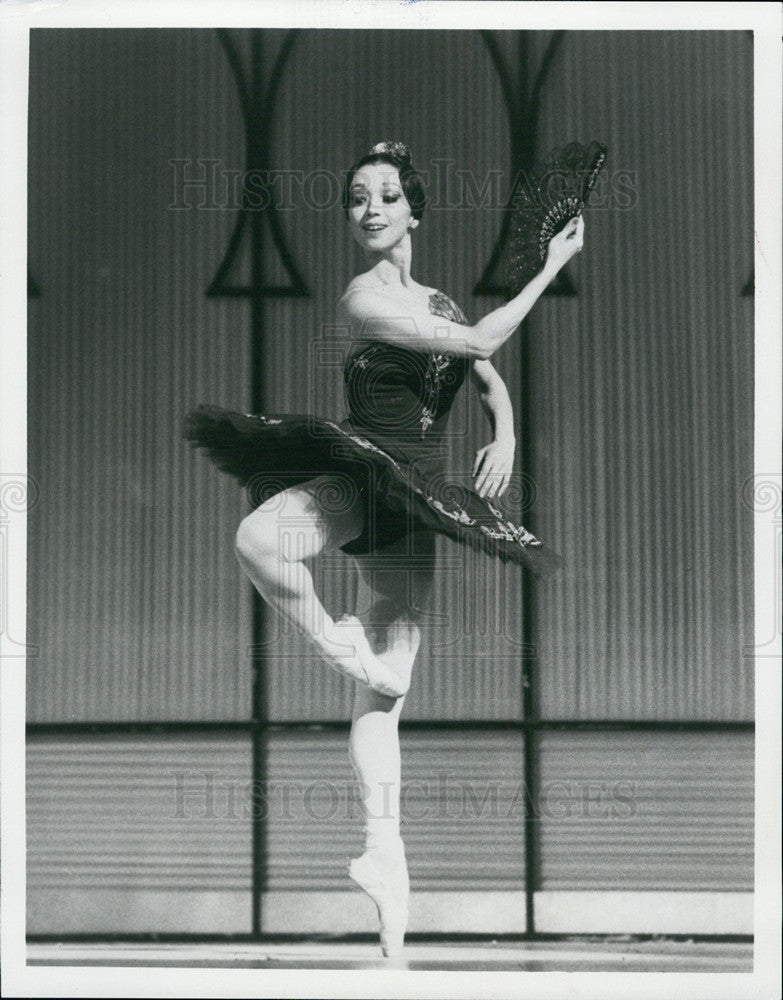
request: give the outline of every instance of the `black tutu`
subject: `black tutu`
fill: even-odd
[[[343,369],[350,416],[339,423],[306,414],[246,414],[204,405],[187,416],[184,435],[194,445],[205,449],[217,466],[244,486],[254,507],[288,488],[329,473],[319,497],[319,506],[339,512],[361,498],[366,512],[363,533],[342,548],[351,555],[375,553],[422,529],[437,532],[503,560],[526,565],[539,574],[557,567],[560,559],[522,526],[514,523],[491,501],[453,481],[447,474],[444,432],[451,405],[466,376],[469,361],[456,355],[416,351],[378,341],[356,341]],[[467,319],[450,299],[438,292],[430,298],[430,311],[466,325]]]

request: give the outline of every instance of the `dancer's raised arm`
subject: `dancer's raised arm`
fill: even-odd
[[[488,359],[514,332],[557,273],[583,246],[584,221],[581,216],[570,221],[566,227],[550,241],[547,257],[542,270],[509,302],[491,312],[473,325],[463,325],[432,314],[421,305],[411,302],[402,313],[398,298],[392,298],[381,288],[375,288],[360,281],[352,283],[338,304],[338,322],[351,326],[355,335],[366,339],[383,341],[426,351],[443,351],[475,359]]]

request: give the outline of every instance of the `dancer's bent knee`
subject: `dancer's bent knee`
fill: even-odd
[[[236,532],[234,549],[240,564],[257,566],[269,561],[277,561],[283,559],[283,548],[280,528],[274,515],[258,516],[260,512],[256,511],[242,520]]]

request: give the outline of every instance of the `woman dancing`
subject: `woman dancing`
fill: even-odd
[[[447,295],[412,279],[412,235],[424,216],[425,188],[404,144],[384,141],[359,160],[347,174],[344,205],[350,232],[368,256],[369,269],[352,280],[338,303],[338,319],[354,336],[344,370],[350,416],[340,424],[308,416],[242,414],[206,406],[189,415],[186,436],[206,449],[218,465],[254,491],[278,492],[258,505],[240,524],[235,544],[239,562],[264,600],[303,634],[328,665],[356,683],[349,748],[352,764],[364,791],[365,853],[350,863],[349,875],[375,902],[379,914],[381,943],[385,956],[400,954],[406,929],[409,885],[400,825],[400,758],[398,724],[420,640],[424,605],[432,583],[436,532],[538,571],[553,557],[530,532],[508,520],[492,501],[507,489],[515,450],[511,402],[506,387],[490,362],[491,355],[512,335],[552,279],[583,244],[583,219],[578,215],[544,246],[545,261],[539,273],[511,300],[472,325]],[[475,489],[456,490],[444,474],[443,433],[455,395],[470,374],[493,429],[493,441],[478,452],[474,469]],[[318,598],[307,561],[337,547],[353,557],[364,589],[354,613],[333,620]],[[283,472],[289,488],[279,488]]]

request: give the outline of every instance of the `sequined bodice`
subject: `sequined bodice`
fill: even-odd
[[[355,343],[345,364],[344,372],[350,423],[357,431],[387,446],[398,445],[394,450],[421,452],[436,445],[442,436],[453,401],[465,378],[469,361],[464,357],[446,352],[440,353],[415,350],[384,342],[363,340]],[[441,292],[430,295],[429,306],[432,313],[466,325],[468,320],[454,302]]]

